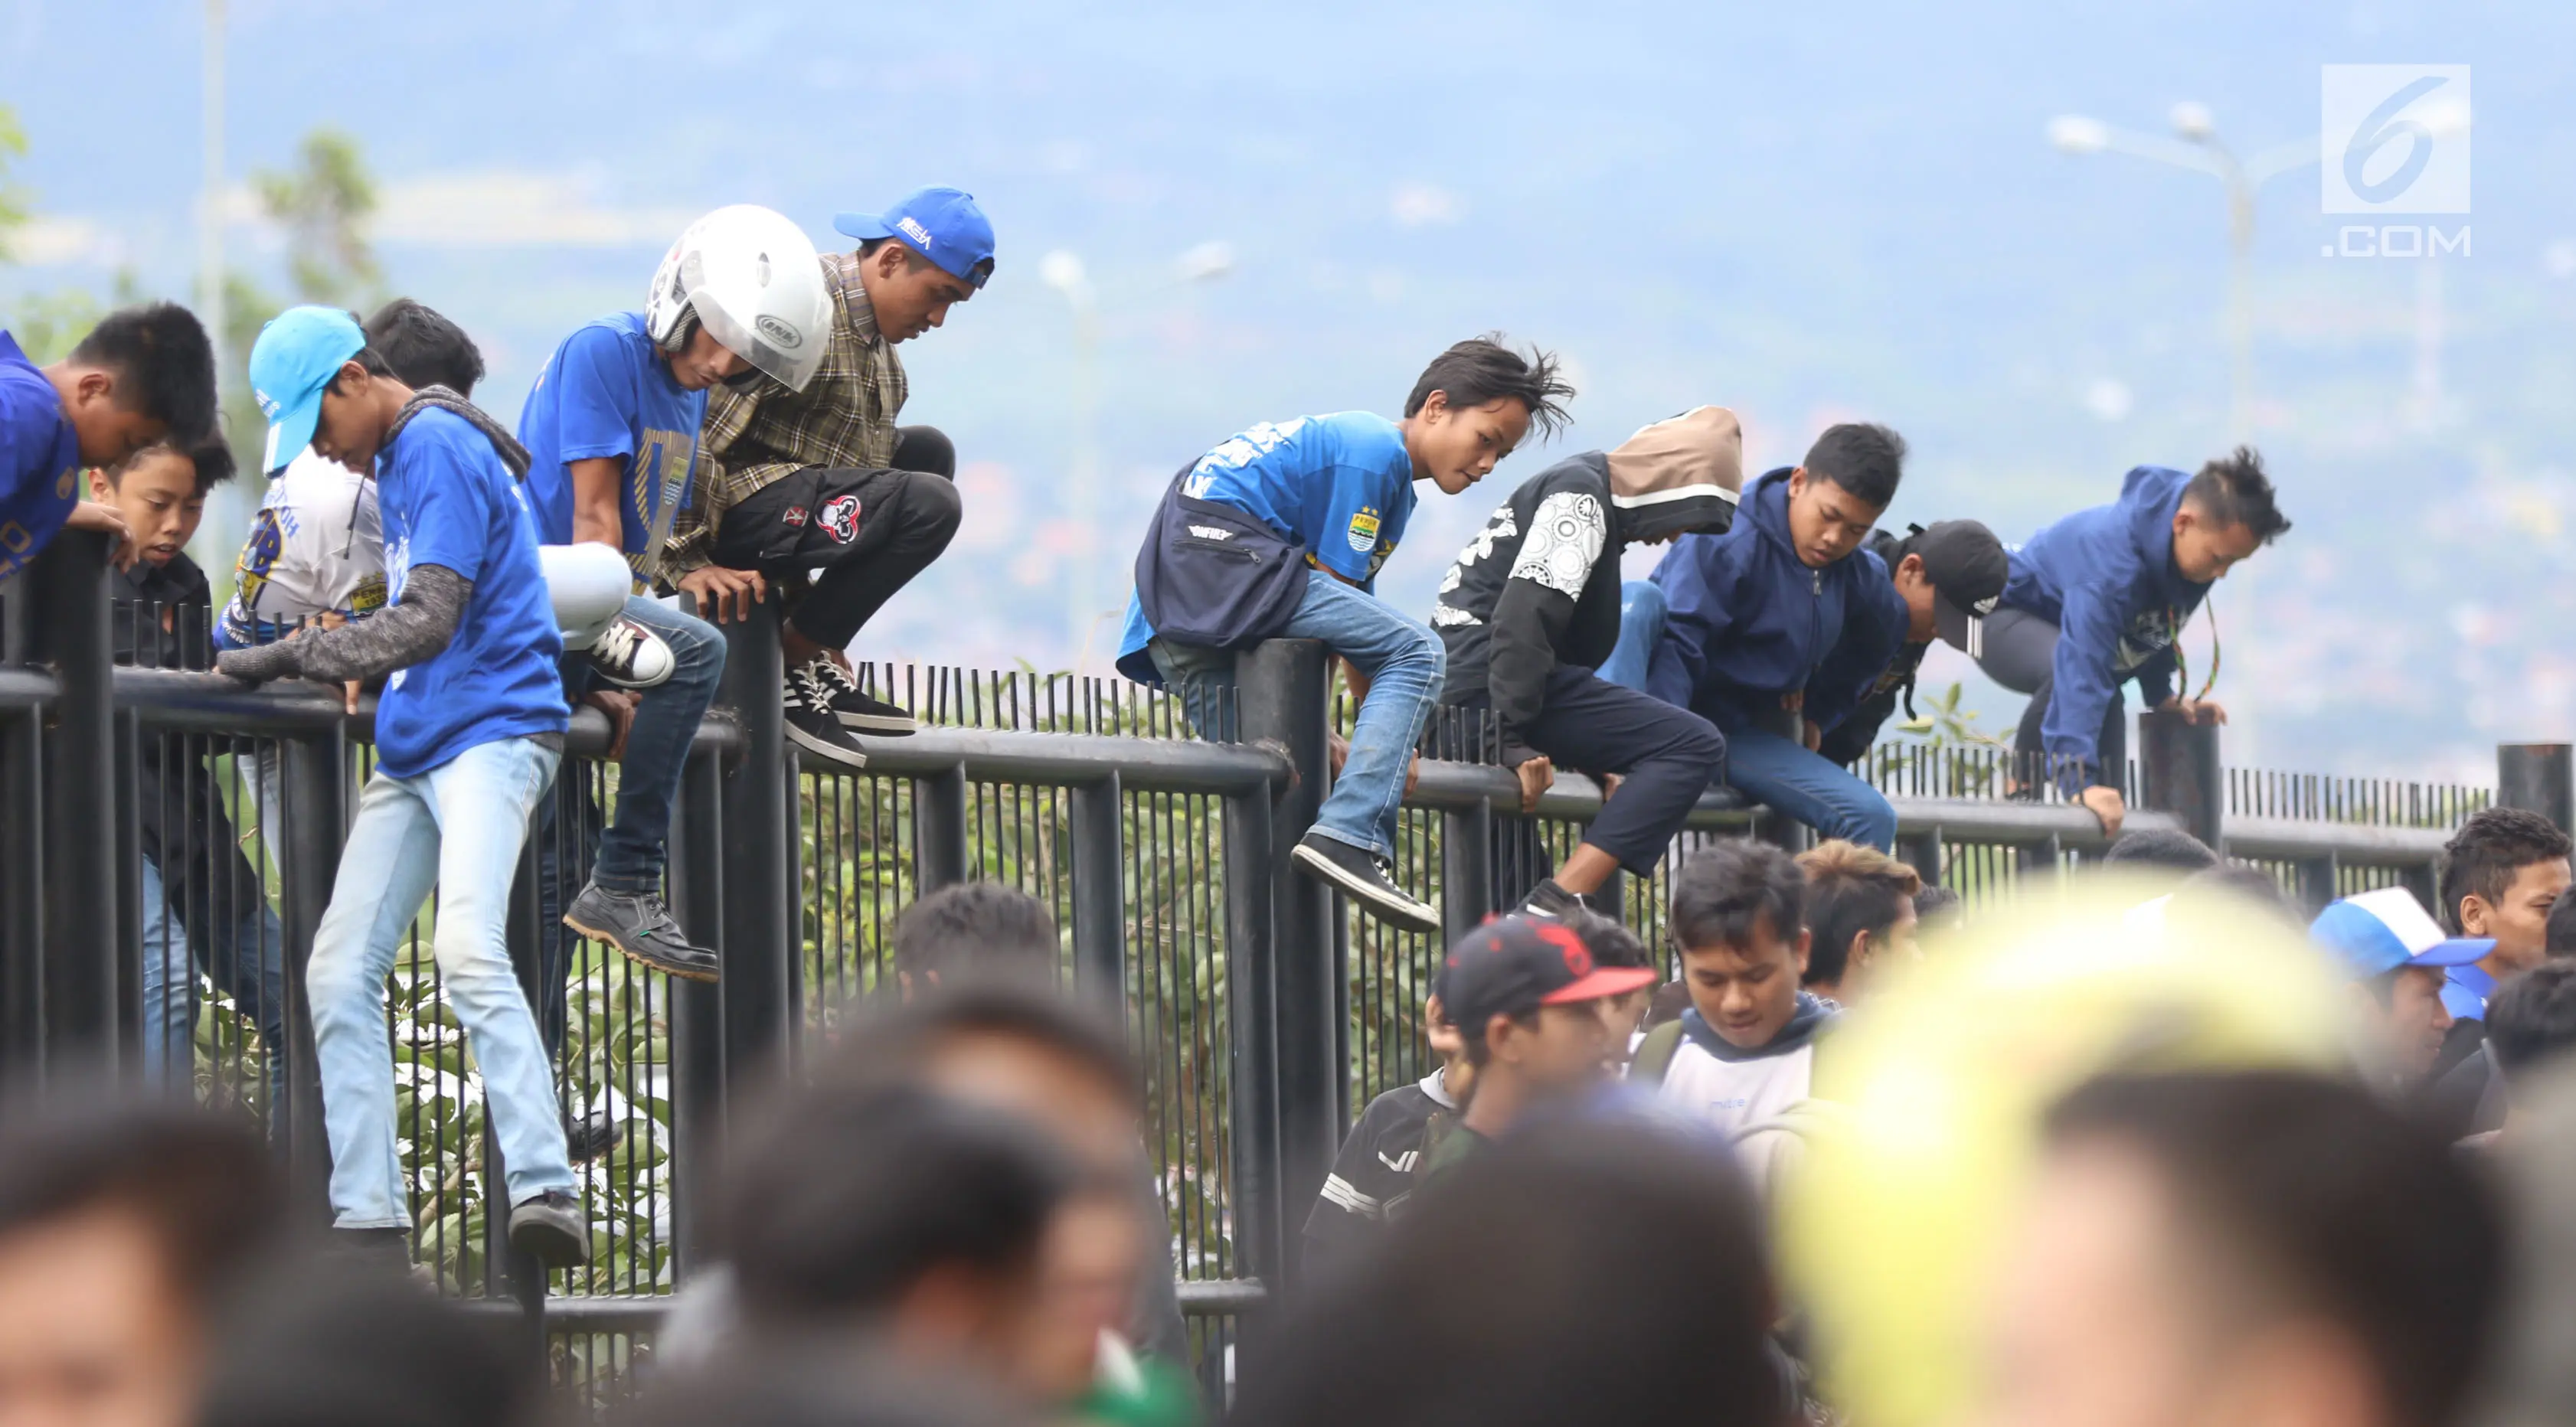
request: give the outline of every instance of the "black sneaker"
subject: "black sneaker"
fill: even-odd
[[[830,692],[810,674],[810,666],[789,672],[783,690],[786,735],[803,750],[849,769],[865,768],[866,754],[830,706]]]
[[[1564,889],[1551,878],[1541,880],[1514,911],[1514,914],[1551,919],[1562,919],[1570,912],[1579,908],[1588,909],[1582,899]]]
[[[1292,859],[1302,870],[1341,891],[1370,915],[1403,929],[1437,935],[1444,929],[1437,909],[1409,895],[1392,881],[1385,863],[1365,851],[1311,830],[1292,851]]]
[[[715,952],[691,944],[658,894],[628,894],[604,889],[594,882],[587,885],[562,916],[563,925],[590,939],[608,943],[632,960],[675,977],[710,982],[718,980],[719,962]]]
[[[588,1262],[589,1255],[589,1227],[581,1202],[567,1191],[550,1191],[512,1207],[507,1230],[510,1243],[551,1268],[572,1268]]]
[[[804,669],[827,694],[829,706],[845,727],[880,736],[908,736],[918,731],[918,721],[904,708],[865,693],[850,672],[829,658],[817,658]]]
[[[595,670],[609,682],[625,689],[648,689],[666,682],[676,669],[676,656],[667,642],[656,632],[636,621],[621,615],[612,621],[587,651]]]
[[[412,1267],[409,1230],[395,1227],[346,1229],[333,1227],[325,1242],[327,1254],[334,1259],[359,1266],[365,1272],[379,1271],[397,1275],[408,1274]]]
[[[585,1163],[603,1156],[616,1147],[623,1139],[623,1125],[607,1111],[593,1111],[576,1122],[567,1122],[568,1159],[575,1164]]]

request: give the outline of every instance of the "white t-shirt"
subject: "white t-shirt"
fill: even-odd
[[[234,592],[219,622],[215,637],[223,648],[244,647],[261,642],[261,626],[290,627],[310,616],[331,612],[353,619],[372,614],[386,605],[387,591],[377,495],[372,481],[306,450],[270,484],[236,566]]]

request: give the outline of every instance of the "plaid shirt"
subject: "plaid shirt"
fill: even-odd
[[[889,465],[897,442],[896,419],[908,395],[908,381],[894,347],[879,336],[855,253],[825,253],[820,258],[838,313],[824,361],[804,391],[794,393],[765,374],[746,387],[719,386],[709,397],[690,494],[664,547],[664,576],[668,581],[712,563],[712,537],[729,508],[787,475],[808,467],[876,469]]]

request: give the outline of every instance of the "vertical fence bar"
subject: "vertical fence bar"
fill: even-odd
[[[673,1146],[671,1150],[673,1243],[677,1270],[684,1275],[695,1271],[701,1235],[697,1215],[705,1200],[705,1187],[721,1152],[721,1104],[724,1098],[723,1005],[720,984],[672,978],[668,985],[671,1009],[670,1062]],[[724,771],[716,754],[695,753],[685,766],[673,817],[671,885],[678,901],[676,912],[684,927],[720,928],[726,925],[724,847],[722,813]]]
[[[1277,1286],[1287,1254],[1286,1213],[1281,1197],[1278,1037],[1272,800],[1267,789],[1226,797],[1222,810],[1226,888],[1227,994],[1231,1048],[1231,1104],[1237,1273]]]
[[[349,788],[350,752],[345,730],[336,725],[325,732],[283,741],[280,760],[282,837],[271,836],[280,874],[279,909],[285,949],[284,1020],[290,1042],[285,1051],[284,1117],[290,1185],[297,1198],[318,1217],[326,1214],[329,1167],[328,1143],[307,992],[307,971],[314,941],[331,896],[350,811]]]
[[[969,863],[967,784],[962,765],[919,777],[914,790],[914,851],[918,897],[967,880]]]
[[[1940,829],[1936,827],[1923,832],[1899,837],[1895,849],[1897,857],[1909,865],[1919,874],[1922,884],[1928,887],[1941,885],[1942,865],[1942,842]]]
[[[1291,1228],[1296,1208],[1319,1191],[1338,1147],[1340,1101],[1346,1068],[1335,1058],[1340,1036],[1334,1023],[1338,984],[1346,977],[1333,929],[1338,906],[1323,883],[1295,871],[1287,855],[1316,819],[1326,781],[1326,662],[1322,645],[1314,640],[1271,640],[1238,656],[1241,725],[1245,741],[1270,746],[1288,758],[1292,778],[1272,807],[1269,865],[1273,926],[1278,1156],[1279,1174],[1269,1212],[1279,1217],[1260,1226],[1282,1246],[1273,1267],[1281,1280],[1292,1283],[1298,1278]]]
[[[547,1273],[534,1257],[518,1250],[506,1233],[511,1207],[497,1131],[487,1095],[483,1134],[486,1172],[483,1178],[486,1285],[504,1287],[522,1308],[534,1351],[544,1352],[542,1309],[547,1287]],[[506,948],[524,998],[532,1008],[546,1004],[540,977],[540,816],[533,808],[523,836],[521,856],[509,895],[505,935]],[[566,757],[556,777],[580,779],[584,774],[583,764]],[[555,795],[551,787],[541,794],[540,802]],[[492,1285],[497,1270],[500,1283]]]
[[[2227,789],[2221,756],[2219,728],[2213,724],[2195,724],[2177,714],[2152,710],[2139,716],[2141,793],[2144,806],[2174,814],[2185,830],[2216,851],[2225,852],[2223,839]]]
[[[36,1067],[41,1053],[43,1013],[41,982],[45,872],[43,712],[37,708],[0,719],[0,792],[5,792],[5,806],[0,808],[0,897],[0,1063],[13,1081]],[[22,575],[8,603],[14,608],[24,604]]]
[[[100,794],[113,789],[112,655],[106,535],[64,530],[27,568],[16,596],[32,597],[29,634],[35,656],[53,665],[59,688],[41,767],[47,814],[42,945],[44,1065],[61,1070],[115,1052],[116,1043],[116,966],[100,948],[100,929],[116,927],[115,808]]]
[[[2339,879],[2339,861],[2335,855],[2329,853],[2321,856],[2301,859],[2294,865],[2299,898],[2311,917],[2337,898],[2337,887]]]
[[[1472,809],[1445,811],[1441,816],[1441,886],[1444,941],[1455,944],[1496,909],[1493,879],[1494,814],[1490,805],[1481,803]]]
[[[2499,744],[2497,802],[2501,805],[2539,813],[2564,832],[2576,827],[2576,746],[2562,743]]]
[[[800,904],[794,883],[797,806],[790,793],[781,693],[783,679],[775,596],[750,616],[721,625],[729,646],[720,701],[739,712],[742,730],[742,757],[725,775],[721,804],[723,839],[720,991],[726,1097],[733,1102],[749,1090],[755,1070],[789,1047],[794,1017],[791,971]]]
[[[1117,1005],[1124,982],[1123,952],[1126,915],[1122,881],[1124,858],[1123,788],[1114,769],[1102,781],[1073,788],[1070,795],[1072,938],[1077,985],[1104,1005]]]

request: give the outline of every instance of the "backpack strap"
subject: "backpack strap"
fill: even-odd
[[[1628,1079],[1633,1082],[1658,1087],[1663,1083],[1682,1038],[1683,1026],[1679,1018],[1659,1026],[1648,1032],[1629,1068]]]

